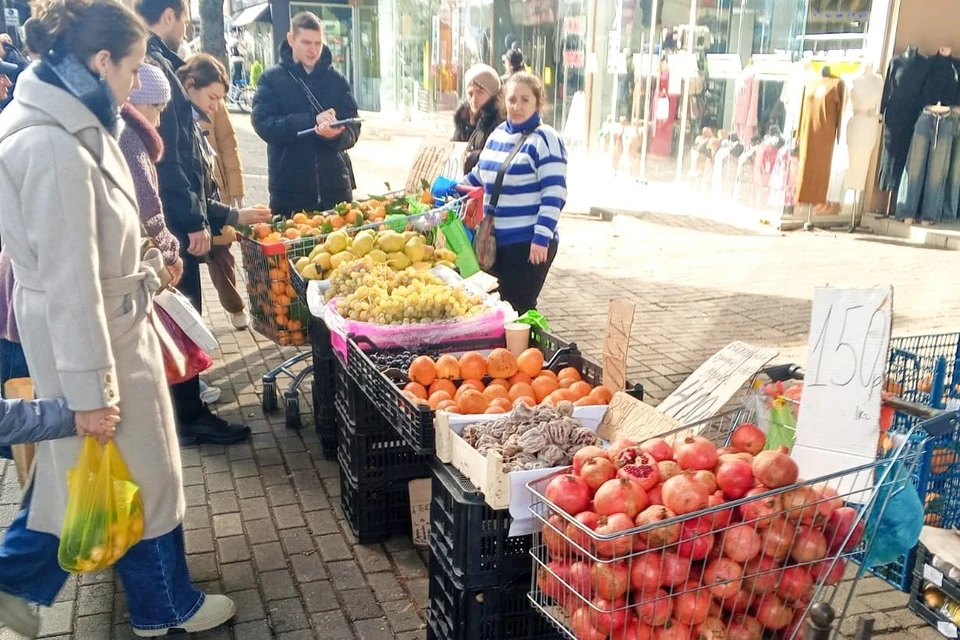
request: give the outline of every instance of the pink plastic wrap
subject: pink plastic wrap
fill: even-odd
[[[426,324],[396,325],[382,325],[360,322],[343,318],[335,309],[335,301],[330,301],[325,309],[324,320],[331,333],[331,343],[333,348],[345,362],[347,358],[346,336],[361,336],[366,338],[379,348],[398,347],[415,347],[421,345],[441,343],[450,340],[462,341],[492,339],[503,337],[507,311],[501,306],[490,307],[481,313],[469,317]]]
[[[212,359],[188,337],[163,308],[155,305],[154,312],[161,321],[183,356],[185,363],[185,374],[180,375],[175,364],[166,350],[166,346],[162,344],[162,348],[167,380],[168,384],[175,384],[189,380],[212,367],[213,363]]]

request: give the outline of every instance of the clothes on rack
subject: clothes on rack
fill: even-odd
[[[944,204],[940,218],[941,221],[948,221],[955,220],[960,214],[960,126],[958,126],[953,142],[949,169],[946,186],[946,193],[944,199]]]
[[[653,94],[651,107],[651,111],[654,115],[654,128],[649,147],[650,154],[668,158],[672,153],[672,149],[674,129],[677,113],[678,97],[668,94],[667,90],[670,80],[670,74],[665,64],[661,68],[660,77],[658,83],[658,90]]]
[[[754,188],[754,171],[758,146],[753,146],[743,152],[737,160],[737,169],[736,180],[734,188],[734,198],[736,202],[743,203],[752,202],[752,196]]]
[[[887,71],[881,103],[881,112],[883,116],[883,151],[881,159],[880,180],[879,188],[886,191],[896,191],[899,187],[915,126],[925,104],[923,90],[931,60],[917,53],[902,55],[892,60]]]
[[[923,105],[930,105],[955,106],[960,100],[960,81],[955,63],[952,57],[938,53],[930,58],[927,72],[923,85]]]
[[[811,81],[805,86],[798,139],[800,155],[799,184],[797,202],[801,204],[817,204],[825,202],[830,179],[831,163],[834,146],[839,137],[841,113],[844,100],[844,89],[842,81],[835,77],[820,77]]]
[[[736,81],[733,122],[733,131],[743,140],[750,140],[757,133],[759,97],[759,82],[752,65],[748,65]]]
[[[941,115],[924,109],[916,123],[897,199],[896,217],[900,220],[919,217],[922,221],[933,222],[940,220],[946,196],[947,181],[952,157],[953,144],[957,131],[960,117],[951,112]]]

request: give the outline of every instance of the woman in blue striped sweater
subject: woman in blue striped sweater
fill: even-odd
[[[541,113],[545,103],[545,88],[538,76],[522,72],[510,76],[504,88],[507,119],[490,136],[475,168],[464,179],[473,187],[484,187],[486,215],[493,215],[497,250],[496,261],[490,272],[498,278],[501,298],[512,304],[520,315],[536,307],[537,300],[557,251],[559,218],[566,201],[567,152],[558,132],[541,121]],[[503,168],[504,172],[500,189],[496,188],[498,174]]]

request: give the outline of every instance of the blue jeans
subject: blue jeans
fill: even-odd
[[[127,605],[132,626],[144,630],[160,629],[180,625],[194,615],[204,602],[205,595],[191,585],[186,559],[182,526],[167,534],[137,543],[116,563],[115,567],[127,596]],[[31,497],[29,493],[24,500],[24,507],[14,520],[0,544],[0,590],[38,604],[48,606],[52,605],[69,575],[58,564],[59,538],[49,534],[30,530],[26,527]]]
[[[960,137],[955,137],[954,139],[951,157],[943,210],[941,220],[946,221],[955,220],[958,216],[958,211],[960,211]],[[960,136],[960,125],[958,125],[958,136]]]
[[[22,345],[5,339],[0,339],[0,391],[8,380],[16,378],[25,378],[29,377],[29,373]],[[10,446],[0,446],[0,458],[13,459],[12,450]]]
[[[947,182],[952,156],[953,141],[957,130],[958,118],[952,114],[938,116],[925,111],[920,117],[915,127],[912,141],[898,195],[896,214],[898,219],[918,217],[922,220],[934,222],[940,219],[946,198]]]

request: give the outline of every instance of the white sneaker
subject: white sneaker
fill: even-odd
[[[159,637],[167,635],[169,631],[178,630],[187,633],[196,633],[215,628],[230,620],[235,614],[236,610],[234,602],[229,598],[223,595],[207,594],[203,603],[198,611],[190,618],[178,626],[152,630],[133,629],[134,634],[139,637]]]
[[[35,638],[39,630],[39,618],[33,607],[24,599],[0,591],[0,623],[16,633],[31,640]]]
[[[247,315],[245,311],[242,311],[238,313],[230,313],[229,315],[234,327],[238,330],[246,329],[249,324],[249,320]]]
[[[208,385],[201,380],[200,383],[200,400],[206,405],[211,405],[216,403],[220,399],[222,392],[220,388]]]

